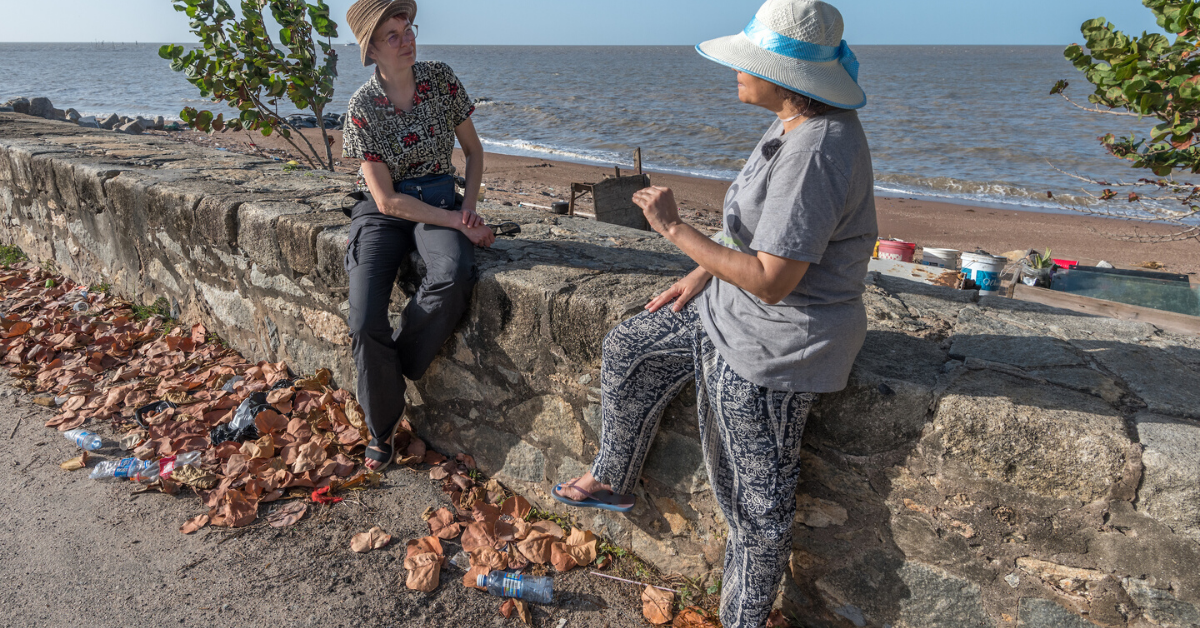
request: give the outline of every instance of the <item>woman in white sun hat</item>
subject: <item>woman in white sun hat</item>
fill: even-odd
[[[864,281],[877,233],[871,156],[856,110],[867,103],[857,81],[858,63],[843,38],[843,20],[834,6],[815,0],[768,0],[742,33],[699,44],[699,54],[737,70],[739,100],[770,110],[776,117],[726,195],[723,231],[711,239],[681,221],[670,189],[652,186],[634,196],[652,227],[693,259],[700,267],[650,302],[643,313],[618,325],[604,340],[602,358],[602,443],[590,473],[555,487],[554,498],[574,506],[629,511],[637,505],[633,493],[664,408],[690,380],[696,383],[702,446],[711,485],[728,526],[720,617],[725,628],[757,628],[767,621],[790,551],[802,436],[808,413],[819,393],[842,391],[865,337]]]

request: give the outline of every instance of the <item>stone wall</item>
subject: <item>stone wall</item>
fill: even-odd
[[[847,391],[822,397],[807,427],[794,547],[782,602],[812,626],[975,627],[1200,626],[1200,339],[1164,334],[1148,324],[1095,317],[872,275],[866,299],[872,326]],[[180,145],[157,137],[134,137],[0,113],[0,239],[84,282],[108,282],[127,297],[146,303],[164,295],[185,319],[201,319],[249,357],[287,361],[298,372],[329,366],[344,387],[354,383],[344,316],[346,220],[338,210],[348,179],[288,171],[264,159]],[[484,205],[485,217],[522,222],[524,234],[479,254],[482,277],[469,315],[426,377],[410,390],[410,417],[422,436],[444,452],[471,451],[485,470],[549,508],[552,483],[582,473],[596,450],[600,426],[597,385],[600,341],[607,330],[692,266],[654,233]],[[720,569],[724,527],[707,488],[690,389],[670,407],[643,475],[638,507],[630,516],[584,513],[582,521],[664,570],[698,577]],[[397,312],[420,269],[418,264],[398,283],[393,306]]]

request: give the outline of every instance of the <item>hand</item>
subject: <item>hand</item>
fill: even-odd
[[[713,276],[702,268],[698,268],[691,273],[677,282],[670,288],[651,300],[644,308],[650,312],[655,312],[668,303],[675,301],[672,310],[676,312],[680,311],[697,295],[702,291]]]
[[[474,245],[484,248],[490,247],[494,242],[496,237],[492,230],[488,226],[483,225],[472,227],[468,227],[464,224],[458,228],[462,231]]]
[[[483,226],[485,223],[484,219],[472,209],[464,208],[461,210],[462,218],[462,224],[469,228]]]
[[[651,186],[635,193],[632,198],[633,202],[641,208],[652,229],[661,234],[665,235],[672,226],[681,222],[673,193],[669,188],[658,186]]]

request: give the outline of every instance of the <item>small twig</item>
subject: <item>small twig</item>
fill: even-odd
[[[183,567],[179,571],[182,573],[194,567],[207,560],[209,557],[201,557],[201,558]]]
[[[9,437],[10,441],[14,437],[24,417],[22,414],[18,419]]]
[[[218,546],[235,539],[245,535],[254,529],[248,527],[238,532],[231,534],[223,539],[217,543]]]
[[[606,578],[622,582],[624,583],[646,587],[650,587],[679,594],[682,594],[679,590],[651,585],[647,583],[639,582],[625,579],[596,572],[590,572],[590,575]]]
[[[1088,112],[1111,115],[1137,117],[1141,118],[1146,116],[1130,112],[1124,112],[1108,110],[1104,110],[1085,107],[1077,103],[1065,94],[1060,92],[1060,94],[1067,102],[1080,109]]]

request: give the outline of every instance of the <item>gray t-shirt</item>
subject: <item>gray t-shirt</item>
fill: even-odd
[[[866,336],[866,314],[861,296],[877,233],[872,164],[867,140],[855,111],[845,111],[814,117],[782,137],[782,122],[776,121],[765,134],[727,194],[724,207],[724,230],[713,238],[725,246],[754,256],[760,252],[812,264],[795,290],[776,305],[769,305],[746,291],[716,278],[710,282],[700,299],[701,318],[720,355],[744,378],[768,389],[816,393],[836,392],[845,388],[853,362]]]

